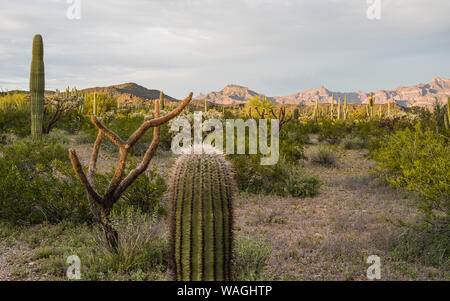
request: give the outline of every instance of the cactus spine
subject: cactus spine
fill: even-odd
[[[31,109],[31,135],[34,140],[39,140],[42,138],[43,128],[44,106],[45,75],[44,69],[43,50],[43,43],[42,36],[38,34],[34,36],[33,42],[32,55],[30,78]]]
[[[93,108],[93,115],[96,116],[97,116],[97,103],[96,92],[94,92]]]
[[[232,224],[232,202],[234,185],[229,164],[222,155],[209,154],[205,155],[185,154],[179,157],[175,164],[169,184],[169,200],[171,204],[171,232],[172,262],[175,274],[177,280],[190,281],[196,281],[231,280]]]

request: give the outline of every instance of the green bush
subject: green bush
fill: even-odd
[[[240,236],[235,240],[234,245],[233,260],[234,274],[237,281],[263,281],[272,280],[265,270],[269,258],[273,247],[260,240],[254,240],[246,239]]]
[[[167,188],[165,180],[154,170],[149,169],[138,177],[124,192],[120,201],[115,206],[116,209],[125,208],[132,206],[140,210],[144,213],[156,214],[158,216],[163,216],[167,214],[167,209],[160,201]],[[138,163],[136,158],[132,158],[128,166],[128,172],[132,169],[136,167]],[[108,179],[112,178],[114,172],[113,171],[107,175]],[[103,186],[107,186],[106,181]]]
[[[289,164],[284,161],[280,161],[280,167],[281,177],[284,181],[285,184],[284,189],[285,195],[290,195],[296,197],[311,197],[317,195],[319,189],[321,184],[318,178],[310,175],[304,167],[297,166],[293,166]]]
[[[260,165],[260,155],[235,155],[230,158],[235,172],[235,177],[239,190],[254,193],[258,193],[273,194],[283,196],[289,195],[299,197],[304,197],[316,195],[320,186],[319,180],[315,177],[309,175],[305,169],[297,164],[293,164],[282,157],[276,165]]]
[[[13,146],[3,146],[0,150],[3,155],[0,159],[0,212],[0,219],[14,223],[32,224],[45,221],[56,222],[66,219],[77,221],[89,221],[91,217],[84,189],[76,177],[73,171],[67,155],[67,150],[58,144],[49,144],[45,142],[34,143],[28,140],[14,141]]]
[[[450,159],[450,149],[448,140],[442,136],[429,129],[422,130],[420,123],[416,125],[414,131],[407,129],[401,130],[390,136],[385,139],[377,150],[373,154],[381,169],[387,171],[387,178],[390,183],[397,187],[404,187],[409,190],[417,192],[421,197],[421,202],[420,209],[426,213],[427,217],[431,219],[436,215],[437,211],[442,213],[448,215],[450,207]]]
[[[365,142],[362,138],[358,137],[346,136],[341,142],[342,147],[343,147],[346,149],[361,149],[365,147]]]
[[[310,161],[316,164],[322,165],[326,167],[337,167],[338,163],[337,162],[337,157],[335,153],[328,147],[323,146],[319,146],[316,150],[313,151],[310,157]]]

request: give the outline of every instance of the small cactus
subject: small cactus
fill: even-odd
[[[172,263],[176,280],[183,281],[218,281],[231,279],[232,225],[232,203],[234,184],[229,164],[222,155],[212,154],[203,155],[189,154],[183,154],[176,161],[169,184],[169,200],[171,204],[171,229]]]
[[[40,140],[42,137],[43,129],[44,107],[45,74],[44,70],[43,51],[43,43],[42,36],[38,34],[34,36],[33,42],[32,55],[30,78],[31,109],[31,135],[34,140]]]

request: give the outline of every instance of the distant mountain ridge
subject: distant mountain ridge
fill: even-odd
[[[96,93],[105,92],[117,96],[119,106],[127,104],[142,104],[149,101],[147,100],[159,99],[160,95],[160,91],[153,89],[148,89],[135,83],[130,82],[122,84],[109,86],[105,87],[96,87],[79,90],[82,92],[89,93],[98,92]],[[165,95],[165,99],[171,101],[177,100],[171,96]]]
[[[379,90],[374,93],[376,103],[381,103],[394,102],[402,106],[407,107],[415,106],[430,107],[437,101],[441,104],[445,102],[450,94],[450,79],[436,77],[429,83],[406,87],[400,87],[389,90]],[[347,103],[367,103],[371,93],[359,91],[346,93],[330,91],[323,86],[319,87],[283,96],[268,97],[272,102],[280,104],[294,104],[313,105],[317,99],[321,103],[330,103],[333,94],[335,103],[340,96],[343,102],[346,94],[347,96]],[[249,88],[237,85],[229,85],[218,92],[213,92],[195,97],[195,100],[206,100],[213,103],[224,104],[234,104],[245,103],[251,98],[263,94],[250,90]]]

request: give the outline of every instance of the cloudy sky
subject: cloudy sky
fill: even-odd
[[[284,95],[323,85],[334,91],[374,90],[394,88],[400,85],[414,85],[420,82],[428,82],[435,76],[450,78],[450,0],[381,0],[381,15],[379,20],[369,20],[367,13],[370,4],[363,0],[121,0],[0,0],[0,88],[14,89],[18,88],[27,89],[33,35],[40,32],[44,39],[47,89],[63,88],[68,85],[82,88],[130,82],[135,82],[148,88],[161,89],[169,95],[180,98],[192,91],[196,94],[219,90],[230,83],[243,85],[270,96]],[[68,8],[78,1],[81,5],[80,19],[69,19],[77,12]]]

